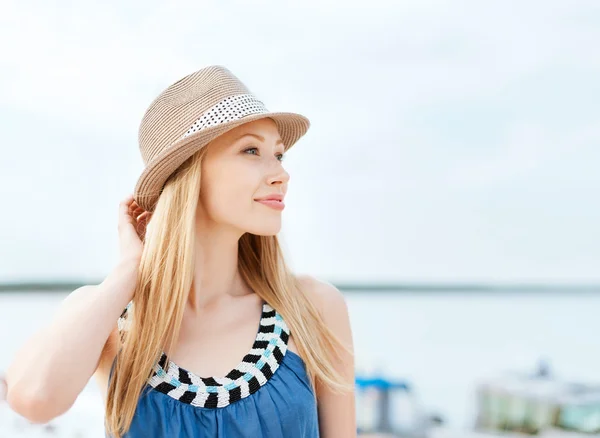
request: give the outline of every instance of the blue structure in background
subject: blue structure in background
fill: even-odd
[[[421,414],[422,409],[415,396],[412,387],[407,381],[391,379],[384,376],[355,376],[357,411],[357,433],[380,433],[393,434],[400,437],[427,438],[430,424],[429,418]],[[412,406],[409,411],[403,412],[397,409],[401,398]],[[405,423],[404,427],[399,425]]]

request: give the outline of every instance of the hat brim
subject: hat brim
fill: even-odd
[[[304,116],[296,113],[286,112],[270,112],[246,116],[240,119],[220,124],[197,132],[176,142],[156,156],[147,164],[136,182],[133,196],[136,203],[146,211],[152,212],[164,185],[169,176],[190,157],[211,141],[222,134],[238,126],[258,119],[271,118],[275,121],[280,135],[287,150],[295,144],[307,131],[310,125],[309,120]]]

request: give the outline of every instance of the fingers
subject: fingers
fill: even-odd
[[[147,211],[140,207],[134,200],[131,205],[131,213],[133,217],[137,217]]]
[[[146,211],[143,211],[142,213],[135,216],[137,222],[139,223],[143,223],[143,222],[148,220],[150,215],[150,213]]]
[[[129,194],[119,203],[121,212],[125,212],[132,216],[136,216],[140,214],[145,211],[142,207],[140,207],[134,199],[133,194]]]
[[[132,219],[138,215],[139,213],[136,214],[136,210],[140,208],[134,200],[133,198],[133,194],[129,193],[126,197],[122,199],[119,205],[119,216],[118,220],[120,225],[125,222],[133,223]]]
[[[119,207],[119,219],[120,221],[124,219],[132,223],[143,221],[147,222],[153,214],[145,210],[137,204],[133,197],[131,193],[121,200]]]

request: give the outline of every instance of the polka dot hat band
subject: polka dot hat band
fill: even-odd
[[[225,66],[214,65],[203,68],[180,79],[169,86],[154,99],[144,114],[139,129],[139,147],[145,167],[138,179],[134,191],[134,200],[145,210],[153,212],[158,198],[167,179],[183,162],[215,138],[229,130],[244,123],[263,118],[271,118],[275,121],[286,150],[296,143],[308,130],[310,123],[305,116],[290,112],[270,112],[260,100]]]

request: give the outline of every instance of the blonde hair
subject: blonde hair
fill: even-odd
[[[107,393],[105,425],[107,434],[119,438],[129,430],[141,393],[152,374],[154,366],[163,350],[168,357],[168,347],[176,344],[186,303],[193,284],[194,264],[195,218],[200,193],[201,165],[208,145],[192,156],[172,174],[165,184],[145,233],[143,251],[136,286],[127,317],[129,330],[121,332],[121,339]],[[353,352],[325,324],[317,308],[301,288],[299,280],[286,265],[277,236],[260,236],[246,233],[239,240],[238,268],[243,279],[252,290],[283,316],[292,334],[299,353],[306,365],[307,373],[314,395],[317,380],[337,392],[353,390],[354,382],[347,382],[334,366],[339,360],[335,348],[341,346],[348,354]]]

